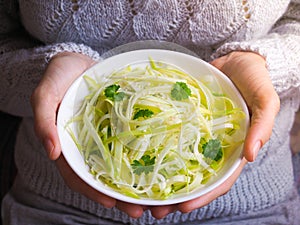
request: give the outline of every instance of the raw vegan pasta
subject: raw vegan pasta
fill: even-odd
[[[93,79],[85,74],[84,79],[90,90],[90,94],[86,96],[82,105],[70,122],[76,124],[77,130],[77,135],[69,131],[73,139],[95,178],[121,193],[134,198],[161,199],[166,199],[176,195],[191,192],[201,187],[222,168],[227,156],[236,148],[243,143],[244,131],[238,129],[245,118],[242,109],[236,107],[234,102],[223,93],[216,80],[210,75],[201,75],[201,80],[190,75],[172,65],[150,59],[145,66],[127,66],[106,76],[99,71],[99,76]]]

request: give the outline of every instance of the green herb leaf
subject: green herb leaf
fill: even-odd
[[[144,172],[146,174],[153,172],[155,160],[156,157],[152,157],[152,158],[148,155],[143,155],[140,160],[134,160],[132,164],[131,165],[135,174],[140,175]]]
[[[123,92],[119,92],[115,94],[113,100],[116,101],[122,101],[125,96],[125,93]]]
[[[216,139],[211,139],[206,143],[202,145],[203,153],[203,155],[207,158],[209,158],[213,160],[217,161],[223,157],[223,153],[221,144],[220,140]]]
[[[147,118],[151,117],[154,113],[154,112],[148,109],[142,109],[138,110],[134,115],[133,118],[134,120],[140,118],[140,117]]]
[[[181,100],[188,99],[189,96],[191,96],[191,91],[189,87],[188,87],[186,83],[182,82],[176,82],[174,85],[172,90],[171,91],[171,97],[176,100]]]
[[[114,85],[111,85],[107,87],[106,87],[104,92],[106,97],[111,98],[113,98],[115,94],[116,94],[120,87],[120,85],[112,84]]]
[[[118,91],[120,87],[120,85],[112,84],[114,85],[111,85],[105,88],[104,93],[105,96],[113,101],[119,101],[123,100],[124,96],[125,98],[125,93],[123,92],[118,92]]]

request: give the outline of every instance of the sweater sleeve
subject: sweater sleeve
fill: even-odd
[[[286,12],[267,34],[259,39],[241,42],[233,42],[227,43],[219,47],[213,57],[216,58],[234,51],[253,51],[265,57],[272,82],[279,95],[282,96],[291,89],[300,87],[300,0],[293,0],[289,5]]]
[[[17,1],[11,0],[0,0],[0,111],[2,111],[14,115],[24,117],[32,116],[32,113],[30,103],[30,97],[32,92],[39,82],[48,63],[52,57],[61,52],[75,52],[84,54],[89,56],[95,60],[101,59],[98,53],[86,45],[74,43],[58,43],[46,45],[36,40],[29,36],[22,26],[19,20],[17,10]]]

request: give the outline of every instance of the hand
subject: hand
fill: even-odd
[[[69,166],[61,153],[61,148],[58,136],[56,124],[56,114],[60,103],[65,93],[74,80],[87,69],[95,63],[92,59],[84,55],[76,53],[61,53],[54,57],[50,62],[41,81],[32,95],[31,102],[34,114],[35,124],[35,130],[37,135],[43,144],[46,150],[48,155],[51,160],[56,160],[56,164],[65,182],[71,189],[84,195],[108,208],[116,206],[121,210],[125,212],[132,217],[138,217],[142,215],[143,211],[143,207],[138,205],[134,205],[121,202],[98,192],[89,186],[77,176]]]
[[[163,218],[168,214],[177,210],[185,213],[204,206],[206,205],[218,197],[228,192],[240,174],[247,161],[254,161],[260,148],[267,142],[271,135],[274,121],[280,106],[279,98],[272,85],[267,68],[266,67],[264,58],[257,54],[249,52],[233,52],[229,54],[213,61],[211,64],[218,68],[228,76],[238,88],[247,103],[251,116],[251,124],[246,138],[244,144],[244,158],[238,168],[231,177],[218,187],[207,194],[196,199],[176,205],[172,205],[160,207],[152,207],[151,210],[153,216],[157,218]]]

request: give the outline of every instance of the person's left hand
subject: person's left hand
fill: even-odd
[[[175,211],[180,211],[184,213],[203,207],[220,196],[227,193],[235,183],[247,162],[251,162],[255,160],[259,150],[268,140],[270,138],[275,118],[279,110],[280,105],[279,98],[272,85],[266,65],[265,59],[257,54],[249,52],[232,52],[232,53],[217,59],[210,63],[226,74],[233,82],[237,87],[243,96],[248,106],[251,116],[251,123],[244,144],[244,157],[240,165],[234,173],[223,183],[219,187],[200,197],[183,203],[159,207],[150,207],[152,215],[157,218],[162,218]]]

